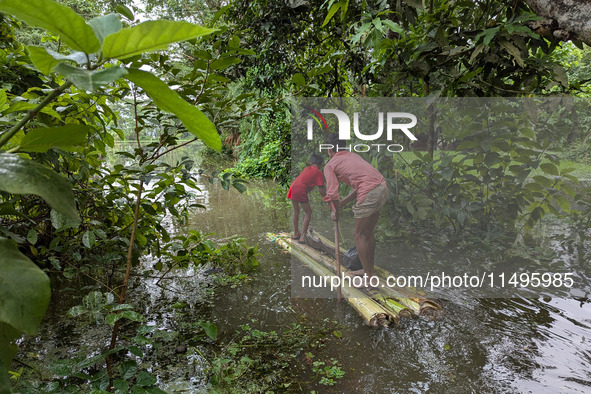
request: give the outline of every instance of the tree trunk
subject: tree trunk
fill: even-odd
[[[557,22],[559,29],[554,29],[554,34],[557,38],[564,39],[568,37],[561,37],[560,30],[566,31],[570,33],[570,39],[577,39],[591,45],[591,1],[585,0],[523,0],[537,15],[555,20]]]

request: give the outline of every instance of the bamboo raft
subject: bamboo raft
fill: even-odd
[[[409,288],[398,288],[380,287],[373,292],[366,289],[359,289],[343,284],[342,293],[347,302],[360,314],[366,324],[372,327],[384,327],[397,322],[401,318],[406,318],[419,315],[427,315],[431,316],[441,309],[440,305],[433,300],[427,298],[415,289]],[[306,244],[301,244],[293,241],[288,233],[267,233],[268,238],[288,251],[317,275],[324,277],[336,276],[335,246],[333,242],[311,230],[306,235]],[[380,283],[385,283],[385,278],[391,274],[376,265],[376,272],[380,278]],[[343,273],[347,272],[346,267],[341,267]],[[344,253],[340,253],[342,262],[344,258]]]

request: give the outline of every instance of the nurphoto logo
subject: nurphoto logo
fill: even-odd
[[[417,120],[416,116],[410,113],[402,112],[379,112],[377,122],[377,131],[372,134],[365,134],[360,131],[359,112],[353,112],[353,131],[356,138],[363,141],[375,141],[381,138],[384,133],[384,122],[385,124],[386,138],[388,142],[392,142],[395,131],[401,131],[412,141],[417,141],[417,138],[408,130],[417,124]],[[307,121],[307,140],[313,140],[314,120],[322,128],[329,130],[326,120],[322,114],[331,114],[336,116],[338,123],[339,140],[351,140],[351,121],[349,115],[342,110],[334,109],[321,109],[319,112],[307,107],[311,117]],[[364,144],[362,143],[340,147],[336,147],[337,151],[342,150],[352,151],[360,153],[367,152],[373,149],[379,150],[384,148],[390,152],[402,152],[403,146],[397,143],[390,144],[380,143]],[[319,151],[334,149],[334,146],[330,144],[319,144]],[[411,120],[409,122],[399,123],[403,119]]]

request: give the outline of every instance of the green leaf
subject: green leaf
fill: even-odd
[[[139,347],[135,346],[130,346],[128,349],[131,353],[138,357],[143,357],[144,353],[143,352]]]
[[[190,132],[202,140],[206,145],[215,150],[220,151],[221,147],[221,140],[214,125],[199,109],[183,100],[177,93],[173,91],[163,82],[151,74],[147,72],[135,69],[130,69],[126,78],[140,87],[153,99],[155,104],[162,110],[175,114],[188,130]]]
[[[132,321],[141,322],[145,321],[145,317],[140,314],[136,312],[128,310],[124,310],[117,314],[110,314],[105,317],[105,321],[110,325],[112,326],[119,320],[123,318],[127,319]]]
[[[219,9],[214,16],[211,22],[213,24],[218,21],[219,18],[226,13],[229,8],[231,4],[227,4]]]
[[[18,250],[12,241],[4,238],[0,238],[0,301],[0,321],[8,324],[18,330],[31,334],[35,333],[44,315],[50,299],[50,286],[49,279],[43,271]]]
[[[27,239],[32,245],[36,244],[37,240],[38,240],[38,236],[37,232],[33,229],[30,229],[27,234]]]
[[[538,184],[546,188],[551,188],[553,187],[553,183],[552,180],[544,176],[541,176],[537,175],[533,177],[533,180]]]
[[[111,14],[102,16],[91,19],[88,23],[92,28],[95,34],[101,43],[104,41],[105,37],[109,35],[117,32],[123,28],[123,26],[117,14]]]
[[[160,21],[148,21],[132,27],[122,29],[116,33],[107,36],[104,41],[102,51],[104,56],[108,58],[113,58],[122,59],[150,51],[165,49],[169,44],[184,41],[211,34],[218,29],[211,29],[181,21],[177,21],[159,20]]]
[[[38,105],[38,104],[27,102],[22,101],[18,101],[12,105],[3,113],[6,114],[16,112],[20,112],[29,111],[35,109]],[[42,108],[40,112],[44,113],[56,118],[56,119],[61,120],[61,116],[54,110],[51,107],[47,106]]]
[[[241,182],[237,181],[233,181],[232,184],[233,187],[241,193],[244,193],[247,189],[247,187]]]
[[[570,212],[570,203],[568,199],[563,196],[559,194],[555,194],[553,197],[556,202],[564,212]]]
[[[93,91],[104,85],[108,84],[126,75],[127,73],[127,69],[117,66],[116,66],[101,70],[96,70],[92,71],[71,66],[64,63],[56,65],[55,70],[62,74],[77,87],[82,90]]]
[[[156,383],[157,379],[152,375],[145,371],[141,371],[138,376],[136,382],[136,384],[143,387],[148,386],[150,386]]]
[[[134,376],[138,369],[137,364],[135,361],[129,360],[130,361],[126,361],[119,367],[119,371],[122,379],[127,380]]]
[[[208,322],[202,322],[200,325],[204,330],[206,334],[210,339],[215,340],[217,337],[218,331],[217,327],[214,323]]]
[[[113,388],[117,391],[115,392],[124,393],[128,393],[129,391],[129,383],[126,382],[126,381],[119,379],[115,379],[113,383]]]
[[[383,22],[382,23],[388,27],[391,31],[399,34],[402,35],[404,34],[404,31],[402,27],[396,23],[390,20],[386,19],[385,19],[381,21]]]
[[[118,4],[115,9],[118,13],[124,16],[129,20],[132,21],[134,20],[134,16],[132,11],[126,6],[122,4]]]
[[[0,321],[0,393],[9,392],[10,390],[7,391],[2,389],[2,384],[1,380],[3,377],[3,373],[1,368],[9,368],[13,357],[17,354],[18,348],[14,342],[14,340],[20,338],[21,334],[20,332],[10,325]],[[10,388],[10,384],[8,387]]]
[[[478,42],[480,37],[484,36],[483,43],[486,47],[494,37],[499,30],[499,29],[498,25],[497,27],[487,29],[480,33],[475,37],[475,41]]]
[[[0,393],[10,393],[12,388],[12,386],[8,372],[8,368],[1,364],[0,365]],[[1,348],[2,344],[1,331],[0,333],[0,351],[2,350]],[[0,322],[0,330],[2,329],[2,325]],[[15,349],[14,354],[16,354],[17,350],[16,351]],[[8,364],[10,365],[10,361]]]
[[[297,86],[301,86],[305,85],[305,80],[302,74],[301,73],[297,73],[292,76],[292,82]]]
[[[511,43],[507,41],[504,40],[500,42],[500,45],[507,50],[507,52],[515,58],[515,60],[520,67],[525,67],[525,64],[520,51],[516,46]]]
[[[64,61],[69,60],[73,61],[79,64],[83,64],[87,62],[86,54],[82,52],[74,52],[69,55],[62,55],[44,47],[32,46],[27,46],[27,50],[29,51],[29,56],[34,66],[45,75],[49,75],[53,70],[56,65]]]
[[[78,219],[74,220],[63,215],[57,211],[52,209],[50,215],[51,223],[54,228],[59,231],[62,231],[69,228],[79,228],[80,222]]]
[[[85,247],[90,248],[94,245],[96,239],[95,238],[94,232],[93,232],[90,230],[89,230],[85,232],[82,237],[82,242]]]
[[[90,54],[99,50],[100,44],[91,27],[85,23],[83,18],[70,8],[51,0],[0,0],[0,11],[14,16],[35,27],[41,27],[54,34],[59,35],[63,43],[72,49]]]
[[[323,28],[333,17],[338,10],[342,7],[343,7],[343,1],[336,2],[338,3],[333,4],[328,13],[322,25]]]
[[[111,326],[115,326],[114,325],[117,321],[121,319],[121,316],[118,314],[110,314],[105,317],[105,321]]]
[[[549,174],[552,175],[559,175],[558,169],[557,168],[554,164],[550,163],[544,163],[540,165],[540,167],[544,172]]]
[[[242,60],[238,58],[234,57],[224,57],[213,61],[210,65],[210,70],[219,70],[224,69],[232,65],[240,63]]]
[[[10,193],[21,194],[33,194],[41,196],[51,207],[68,217],[75,220],[79,220],[76,208],[75,200],[69,183],[66,179],[49,169],[37,163],[22,158],[14,154],[0,153],[0,189]]]
[[[476,46],[469,60],[469,63],[473,63],[475,58],[482,52],[485,46],[485,45],[481,43]]]
[[[45,152],[52,148],[57,147],[68,150],[76,146],[84,145],[87,141],[87,136],[91,130],[91,126],[81,125],[69,125],[49,128],[41,128],[30,130],[23,138],[20,143],[20,150],[28,152]]]
[[[0,89],[0,112],[4,111],[7,107],[8,109],[8,102],[6,92],[4,89]]]
[[[568,77],[565,70],[562,66],[555,64],[553,67],[554,79],[560,83],[563,87],[568,87]]]

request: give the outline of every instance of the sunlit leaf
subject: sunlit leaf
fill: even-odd
[[[60,36],[62,42],[73,50],[88,53],[93,53],[99,50],[100,44],[91,27],[87,25],[83,18],[70,8],[51,0],[0,0],[0,12],[11,14],[32,26],[43,28],[50,32]]]
[[[129,20],[132,21],[134,20],[134,16],[132,11],[126,6],[122,4],[120,4],[116,6],[116,11],[120,14],[124,16]]]
[[[108,15],[102,16],[91,19],[88,23],[92,28],[100,42],[102,43],[105,37],[109,35],[117,32],[123,28],[123,26],[117,14],[110,14]]]
[[[181,21],[177,21],[160,20],[158,21],[148,21],[132,27],[122,29],[116,33],[107,36],[104,41],[102,50],[104,57],[122,59],[150,51],[165,49],[169,44],[188,40],[211,34],[216,30]]]
[[[153,99],[155,104],[161,109],[175,114],[181,121],[187,130],[202,140],[208,146],[219,151],[221,148],[221,140],[214,125],[199,109],[183,100],[177,93],[173,91],[163,82],[148,72],[134,69],[130,69],[126,78],[140,87]]]

